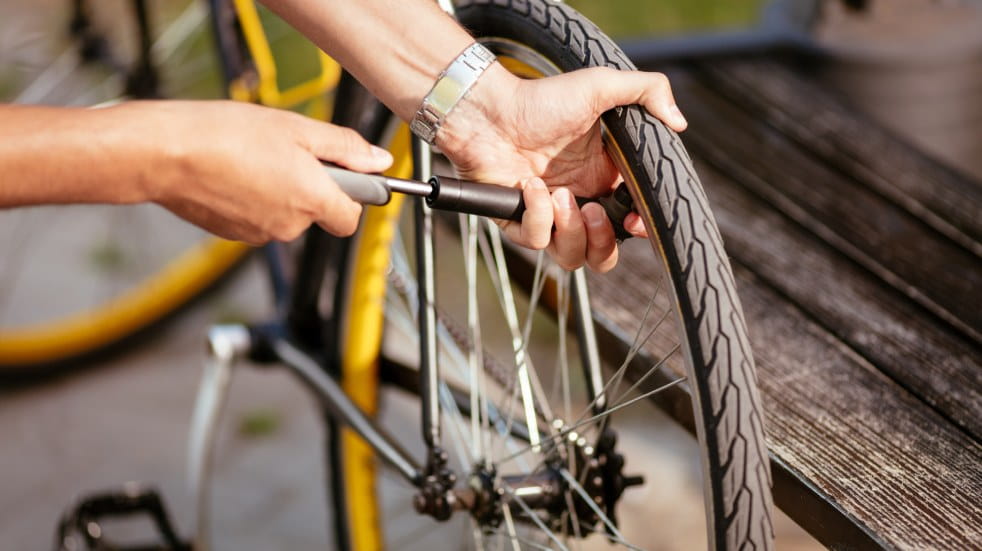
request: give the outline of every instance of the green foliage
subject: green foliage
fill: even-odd
[[[270,409],[258,409],[244,414],[240,420],[238,428],[239,435],[245,438],[257,438],[269,436],[275,433],[278,429],[280,425],[280,416],[278,412]]]
[[[123,271],[127,263],[127,256],[121,245],[116,240],[108,239],[96,243],[90,248],[87,255],[90,263],[97,271],[104,273],[111,273]]]
[[[304,81],[319,73],[320,66],[316,47],[308,40],[281,19],[264,7],[260,6],[260,17],[263,23],[277,67],[277,82],[282,90]]]
[[[567,0],[568,4],[584,14],[608,34],[617,37],[632,37],[656,34],[674,34],[689,31],[737,27],[753,25],[765,0]]]

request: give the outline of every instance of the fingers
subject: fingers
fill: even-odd
[[[588,70],[603,73],[599,78],[589,78],[596,90],[597,107],[600,113],[619,106],[638,104],[644,106],[646,110],[677,132],[685,130],[687,122],[676,104],[668,78],[661,73],[634,71],[623,71],[607,68],[597,68]]]
[[[363,172],[382,172],[391,166],[393,159],[389,152],[371,144],[352,129],[320,122],[306,117],[295,116],[295,130],[297,141],[318,159],[333,162],[352,170]],[[339,236],[349,236],[356,230],[362,207],[340,189],[318,164],[314,164],[307,179],[310,195],[307,199],[313,209],[312,220],[327,232]]]
[[[393,159],[390,153],[384,149],[374,146],[364,139],[355,131],[349,128],[329,124],[300,116],[297,126],[298,140],[319,159],[333,162],[355,171],[364,172],[382,172],[391,166]]]
[[[580,210],[574,197],[567,188],[560,188],[550,194],[542,179],[534,178],[525,182],[524,191],[526,210],[521,224],[510,222],[501,223],[503,230],[507,236],[518,244],[534,249],[548,248],[550,255],[559,266],[567,270],[573,270],[587,263],[595,271],[603,273],[611,270],[616,264],[618,257],[617,243],[613,228],[602,206],[596,203],[589,203]]]
[[[362,209],[361,205],[354,201],[337,186],[323,171],[320,171],[319,179],[312,186],[317,197],[311,203],[320,207],[315,214],[314,221],[327,232],[340,237],[348,236],[354,233],[357,228]]]
[[[631,212],[625,217],[624,224],[625,228],[632,236],[647,239],[648,235],[647,231],[641,218],[637,213]]]
[[[602,206],[597,203],[587,203],[581,210],[586,226],[587,232],[586,262],[595,272],[604,273],[610,271],[616,264],[618,257],[617,244],[613,228]]]
[[[529,247],[537,250],[546,248],[550,242],[551,232],[554,216],[549,192],[543,180],[539,178],[532,178],[526,183],[523,193],[526,207],[521,226],[521,239]]]
[[[583,218],[572,194],[565,188],[560,188],[552,194],[555,216],[555,230],[549,251],[554,261],[566,270],[573,270],[583,265],[586,259],[587,239],[587,233]]]
[[[515,242],[526,247],[538,250],[546,248],[550,243],[553,221],[553,205],[551,200],[550,193],[545,184],[540,178],[533,178],[523,182],[523,196],[526,208],[520,224],[515,222],[504,222],[501,226],[506,235]]]

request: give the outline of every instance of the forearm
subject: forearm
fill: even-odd
[[[134,203],[146,200],[152,195],[148,185],[151,175],[162,167],[155,161],[161,150],[145,147],[145,141],[127,129],[125,108],[93,109],[0,105],[0,208],[27,205],[78,203]],[[148,127],[147,134],[154,131]]]
[[[361,0],[355,1],[263,0],[266,4],[337,60],[400,117],[406,120],[411,119],[438,76],[474,39],[432,0]],[[478,83],[491,88],[498,88],[490,81],[496,81],[499,86],[515,78],[496,65]]]

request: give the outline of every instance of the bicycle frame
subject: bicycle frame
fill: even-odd
[[[401,375],[383,380],[417,394],[421,402],[420,427],[427,452],[423,464],[410,456],[395,438],[385,432],[344,390],[338,380],[341,369],[338,311],[324,318],[319,311],[321,292],[330,267],[345,265],[352,248],[351,240],[335,238],[314,226],[306,232],[296,266],[294,284],[290,286],[276,247],[266,247],[265,254],[278,317],[270,323],[250,328],[247,339],[236,337],[235,352],[264,363],[282,363],[312,391],[325,411],[324,421],[329,433],[327,454],[331,463],[336,464],[337,435],[341,426],[351,427],[381,459],[393,467],[407,482],[420,489],[427,485],[444,484],[435,490],[442,495],[450,491],[454,479],[435,475],[446,472],[446,455],[441,448],[441,416],[434,269],[433,219],[422,198],[415,203],[414,228],[418,277],[418,330],[420,337],[420,364],[415,382],[405,375],[414,370],[380,359],[380,368],[401,369]],[[588,345],[580,347],[581,362],[594,414],[602,413],[607,405],[603,393],[600,358],[590,311],[585,275],[581,269],[572,275],[571,308],[578,338]],[[366,139],[379,144],[391,115],[375,99],[365,99],[368,95],[351,76],[343,72],[337,86],[336,105],[344,105],[348,110],[334,113],[331,122],[358,129]],[[193,481],[199,492],[198,506],[204,508],[209,456],[208,437],[224,399],[227,376],[206,376],[201,390],[207,412],[197,417],[191,441],[197,433],[205,448],[192,453],[192,473],[202,474]],[[526,375],[522,393],[526,425],[517,424],[510,433],[536,446],[558,433],[558,427],[539,427]],[[243,39],[254,60],[264,41],[254,8],[245,10]],[[413,178],[426,181],[431,175],[429,145],[415,139],[412,146]],[[337,273],[332,305],[336,310],[343,300],[349,274]],[[242,98],[242,78],[232,74],[236,69],[225,63],[226,77],[232,82],[231,93]],[[269,59],[268,47],[260,49],[255,69],[262,75]],[[460,410],[471,415],[465,393],[451,391]],[[444,520],[451,511],[420,510]],[[344,515],[344,503],[334,503],[335,515]],[[346,528],[343,516],[335,517],[337,530]],[[543,480],[522,481],[527,486],[543,486]],[[208,380],[217,396],[205,397]],[[234,2],[242,18],[244,2]],[[220,330],[212,336],[223,339]]]
[[[396,364],[385,358],[379,358],[380,369],[391,373],[382,377],[384,383],[419,395],[421,433],[427,452],[423,462],[411,456],[397,438],[389,434],[364,412],[344,390],[337,378],[340,371],[337,311],[324,318],[319,311],[319,300],[329,267],[344,264],[342,256],[350,254],[351,240],[331,237],[315,226],[308,230],[298,260],[295,284],[288,288],[283,286],[282,266],[275,262],[268,263],[277,302],[286,305],[272,322],[250,328],[247,340],[239,337],[236,346],[238,353],[260,362],[282,364],[303,382],[317,398],[325,413],[324,419],[330,434],[328,446],[341,426],[350,427],[366,442],[380,459],[395,469],[405,481],[421,490],[420,495],[448,495],[456,477],[436,476],[446,472],[446,457],[441,448],[441,413],[434,270],[433,219],[420,198],[415,205],[413,222],[416,239],[420,348],[420,365],[417,369]],[[581,362],[595,414],[605,410],[599,352],[596,346],[584,271],[573,273],[571,289],[571,312],[578,338],[588,345],[580,347]],[[516,423],[509,433],[535,447],[562,433],[555,426],[539,427],[527,417],[526,424]],[[427,145],[417,142],[412,149],[414,178],[428,178],[430,152]],[[442,509],[417,505],[419,511],[441,519],[449,518],[454,504],[457,509],[466,508],[467,500],[450,498]],[[378,107],[379,117],[369,117],[367,127],[362,128],[368,139],[378,140],[385,126],[379,122],[389,117]],[[536,490],[531,494],[546,495],[545,486],[558,482],[540,477],[520,481],[521,487]],[[467,416],[472,415],[466,392],[450,388],[456,406]],[[359,85],[347,74],[340,82],[339,99],[356,94]],[[192,472],[205,472],[196,482],[201,508],[205,503],[207,469],[192,467]],[[337,274],[335,307],[341,303],[348,274]],[[209,400],[212,415],[217,415],[224,398]],[[192,464],[208,462],[208,449],[192,458]],[[344,123],[354,115],[350,112],[336,114],[335,122]],[[196,415],[196,424],[213,430],[214,422],[200,421]],[[213,387],[221,386],[222,377],[211,377]],[[345,508],[336,502],[334,510],[342,516]],[[530,402],[525,412],[537,415]],[[345,525],[335,518],[338,530]],[[488,415],[502,417],[496,410]],[[435,491],[423,491],[435,485]]]
[[[427,471],[432,470],[434,458],[439,455],[441,434],[439,388],[439,370],[436,333],[436,305],[434,269],[433,218],[420,198],[414,207],[414,225],[419,283],[417,297],[419,310],[420,358],[418,381],[410,391],[418,392],[421,405],[421,432],[427,451],[427,465],[423,467],[405,452],[403,447],[354,404],[331,374],[338,372],[336,350],[323,340],[320,324],[311,322],[317,317],[317,301],[331,255],[346,254],[350,245],[347,240],[330,237],[317,227],[308,231],[298,265],[298,279],[293,287],[289,309],[280,320],[253,328],[252,358],[266,362],[281,362],[303,381],[317,396],[331,420],[354,429],[382,459],[397,470],[407,482],[419,487],[424,483]],[[600,358],[589,308],[589,298],[584,271],[579,269],[572,277],[572,311],[578,337],[587,345],[581,347],[581,360],[595,414],[605,410]],[[415,139],[413,150],[415,179],[426,179],[430,177],[429,145]],[[535,445],[550,428],[521,435]],[[335,325],[337,320],[321,320]],[[312,349],[313,353],[304,352],[304,348]],[[401,386],[412,386],[403,381]]]

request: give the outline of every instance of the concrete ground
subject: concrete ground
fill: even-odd
[[[142,481],[159,487],[178,526],[185,535],[191,527],[190,504],[185,475],[187,429],[204,356],[204,335],[210,323],[232,310],[251,319],[263,319],[270,309],[261,268],[254,260],[220,289],[139,344],[111,358],[50,382],[0,393],[0,432],[5,440],[0,452],[0,547],[7,549],[49,549],[60,513],[78,496],[119,486],[126,481]],[[328,546],[321,458],[322,432],[311,396],[284,371],[242,367],[235,375],[218,448],[215,487],[215,530],[219,549],[322,549]],[[622,516],[626,525],[648,530],[655,525],[667,538],[650,542],[652,549],[698,549],[702,510],[697,476],[688,458],[694,444],[684,433],[659,419],[643,421],[665,424],[657,440],[632,441],[631,432],[624,437],[625,446],[634,446],[657,475],[644,489],[625,497]],[[415,525],[401,524],[389,536],[392,549],[447,549],[447,535],[420,534]],[[414,434],[415,410],[404,400],[392,399],[383,412],[391,429],[402,434]],[[820,547],[783,515],[777,525],[779,548],[806,550]],[[385,476],[386,514],[408,511],[408,493]],[[118,532],[148,537],[151,531],[143,525]],[[462,526],[450,532],[461,540],[451,548],[464,547],[467,540]]]
[[[262,320],[271,313],[260,263],[252,261],[215,292],[137,344],[62,377],[31,386],[0,390],[0,549],[30,550],[51,548],[58,516],[78,497],[138,481],[158,486],[182,534],[191,531],[191,503],[185,482],[186,438],[194,399],[205,356],[204,337],[209,325],[220,319]],[[315,405],[305,389],[283,371],[241,368],[234,378],[218,447],[214,488],[214,530],[218,549],[330,549],[322,463],[322,432]],[[179,250],[198,235],[155,208],[75,207],[0,213],[0,325],[67,311],[93,302],[142,273],[156,269],[154,253]],[[625,529],[660,536],[635,540],[652,549],[693,549],[701,546],[701,485],[691,460],[694,441],[657,415],[641,423],[660,427],[655,440],[624,430],[623,442],[651,473],[646,487],[626,494],[621,513]],[[64,5],[54,1],[0,3],[0,100],[9,101],[29,89],[29,98],[50,103],[93,103],[105,99],[102,88],[116,86],[99,71],[68,69],[73,62],[63,41],[36,38],[62,36],[62,20],[47,16]],[[432,525],[400,520],[386,537],[391,549],[442,549],[467,547],[466,523],[446,531],[434,530]],[[416,412],[411,403],[389,395],[382,414],[391,431],[401,434],[415,434]],[[806,550],[820,547],[782,515],[776,527],[780,549]],[[409,493],[389,476],[384,476],[385,516],[407,518]],[[141,540],[153,534],[147,524],[112,527],[112,533]],[[108,287],[84,276],[88,272],[110,274]]]

